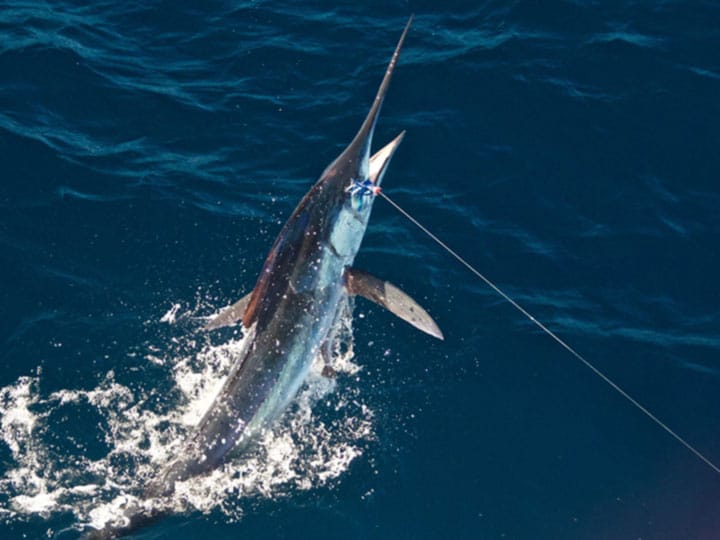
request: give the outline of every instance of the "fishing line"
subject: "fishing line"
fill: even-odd
[[[382,190],[376,193],[384,198],[388,203],[420,229],[470,271],[479,278],[494,291],[559,344],[618,393],[691,452],[698,458],[717,473],[720,474],[720,468],[693,446],[652,413],[611,379],[537,319],[457,253],[386,195]]]

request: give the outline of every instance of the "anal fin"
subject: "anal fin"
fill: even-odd
[[[222,309],[221,311],[206,324],[204,328],[206,330],[214,330],[225,326],[229,326],[234,324],[241,320],[249,302],[252,294],[252,292],[243,297],[235,303]]]
[[[379,279],[366,272],[353,268],[347,267],[345,271],[345,283],[349,294],[361,296],[380,305],[418,329],[434,337],[443,340],[444,336],[435,322],[427,312],[409,296],[391,283]]]

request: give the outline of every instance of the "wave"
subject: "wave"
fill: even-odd
[[[585,294],[577,290],[534,292],[514,291],[510,288],[511,296],[535,313],[546,311],[554,314],[544,318],[550,327],[568,333],[606,338],[617,337],[662,347],[697,347],[713,349],[720,349],[720,339],[714,331],[716,316],[712,313],[691,313],[683,304],[668,296],[642,297],[635,292],[616,288],[604,291],[594,290]],[[519,320],[518,324],[526,324],[525,320]]]
[[[661,38],[630,31],[619,29],[615,31],[606,32],[595,34],[589,38],[586,42],[590,44],[597,43],[606,43],[621,42],[642,48],[656,48],[662,46],[665,40]]]
[[[615,323],[582,321],[572,317],[557,317],[552,320],[554,325],[578,333],[604,337],[619,337],[629,339],[633,341],[667,347],[683,346],[694,347],[701,347],[713,349],[720,349],[720,338],[714,335],[698,334],[673,330],[661,330],[654,328],[631,327]]]

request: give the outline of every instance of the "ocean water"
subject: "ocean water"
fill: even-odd
[[[306,190],[351,139],[368,109],[400,31],[411,13],[416,14],[376,131],[376,148],[405,128],[408,132],[383,182],[389,195],[714,462],[720,462],[720,53],[720,2],[373,2],[343,5],[327,2],[82,2],[62,1],[0,3],[0,539],[78,538],[80,527],[113,518],[174,451],[210,402],[243,341],[236,328],[208,335],[200,330],[204,318],[248,292],[278,231]],[[175,513],[133,538],[229,538],[708,539],[720,538],[720,476],[662,431],[380,199],[356,264],[402,287],[428,309],[445,333],[445,342],[435,341],[359,298],[335,359],[338,377],[329,381],[314,371],[290,410],[250,455],[235,456],[222,470],[179,490]]]

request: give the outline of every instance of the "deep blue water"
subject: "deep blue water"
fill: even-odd
[[[117,2],[86,3],[66,1],[0,3],[0,429],[0,538],[71,538],[90,510],[143,485],[132,473],[142,460],[154,414],[169,414],[183,402],[173,373],[190,361],[200,373],[208,352],[222,352],[228,333],[207,337],[196,321],[249,292],[274,237],[303,194],[354,134],[368,109],[396,40],[410,13],[416,14],[376,132],[377,148],[405,128],[408,133],[384,181],[386,192],[713,461],[720,462],[720,285],[720,2],[642,2],[376,2],[342,6],[327,2]],[[334,390],[314,404],[294,464],[311,472],[263,492],[219,491],[219,500],[166,519],[136,538],[235,538],[712,539],[720,537],[720,477],[636,410],[383,202],[378,200],[357,265],[397,284],[428,308],[446,335],[439,343],[359,299],[355,307],[353,362],[362,368],[356,375],[339,374]],[[353,447],[358,453],[326,481],[322,465],[301,464],[324,425],[328,448]],[[347,427],[360,417],[370,425],[366,434]],[[103,486],[88,494],[76,487]]]

